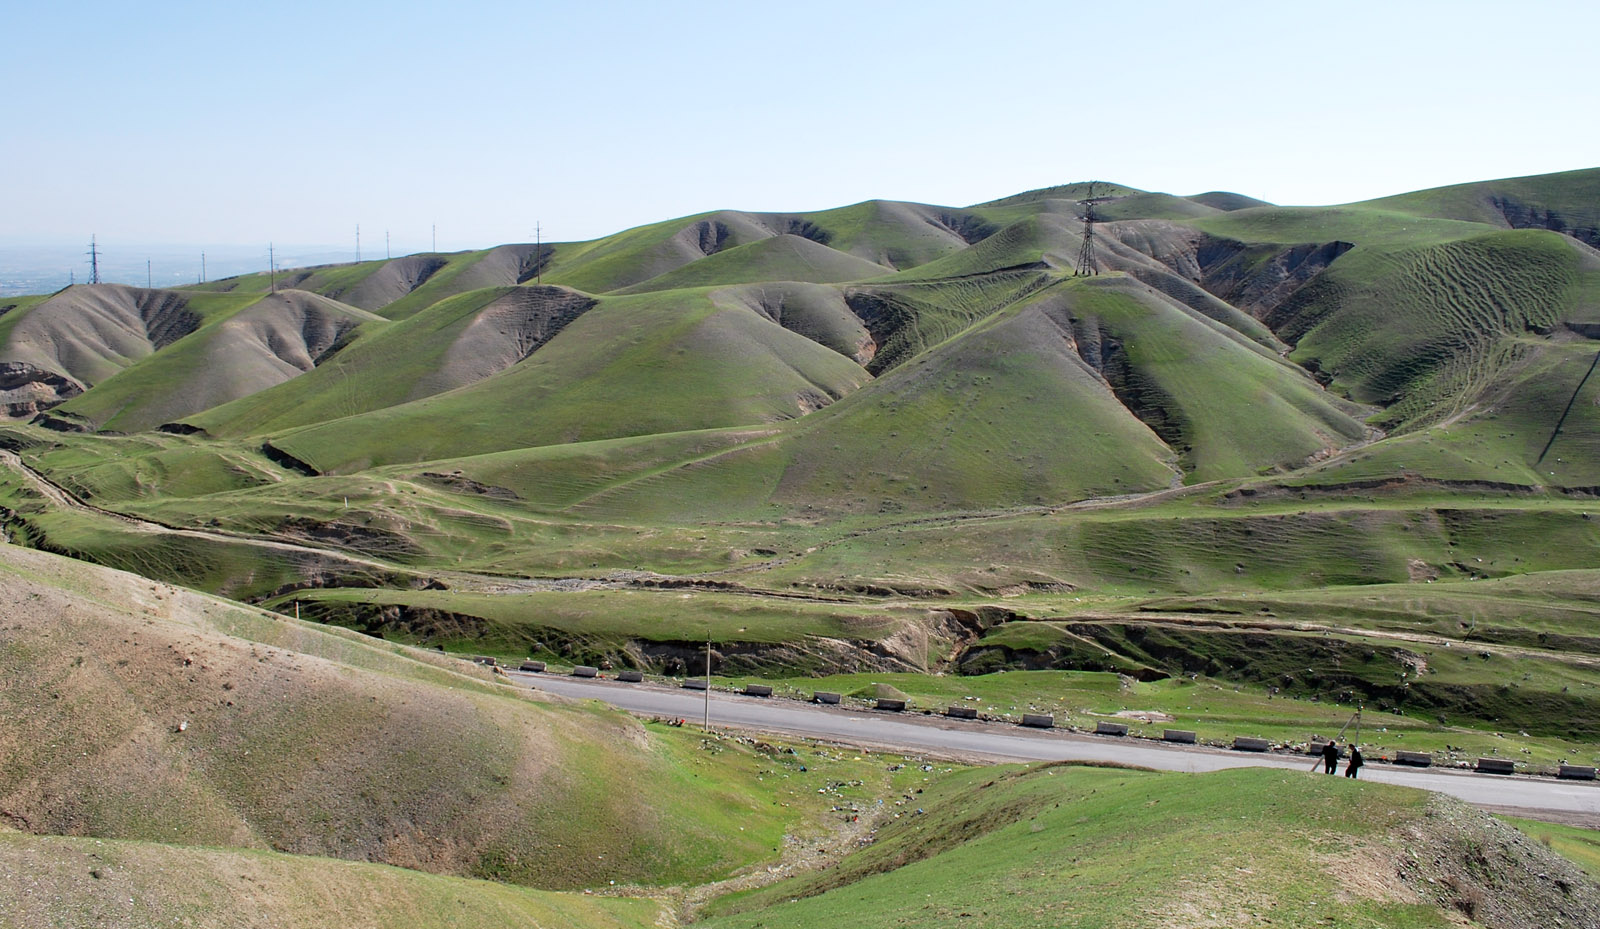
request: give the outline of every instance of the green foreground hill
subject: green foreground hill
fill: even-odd
[[[1600,914],[1600,885],[1542,844],[1456,801],[1416,791],[1303,772],[1243,769],[1195,776],[1080,765],[972,767],[807,742],[783,744],[642,724],[599,706],[538,699],[465,662],[318,626],[44,553],[1,545],[0,707],[14,724],[1,734],[0,923],[19,929],[65,925],[414,926],[566,925],[575,927],[797,925],[1107,926],[1320,923],[1344,927],[1512,926],[1547,920],[1583,926]],[[1586,834],[1565,829],[1560,838],[1581,851]]]
[[[439,873],[566,889],[604,883],[707,881],[772,853],[794,813],[778,809],[746,777],[751,758],[738,752],[708,758],[685,740],[656,735],[628,717],[593,706],[536,700],[456,660],[419,652],[13,546],[2,546],[6,628],[0,636],[0,705],[10,723],[1,735],[0,800],[8,825],[36,833],[260,849],[379,862]]]

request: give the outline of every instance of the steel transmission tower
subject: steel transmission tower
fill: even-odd
[[[1083,224],[1082,243],[1076,265],[1075,276],[1089,276],[1098,274],[1094,243],[1096,218],[1095,211],[1096,204],[1113,198],[1107,196],[1095,197],[1095,182],[1089,182],[1087,196],[1079,202],[1083,209]]]
[[[92,234],[91,239],[91,248],[88,254],[91,260],[91,275],[90,284],[96,284],[100,283],[98,271],[98,251],[96,241],[96,236]]]

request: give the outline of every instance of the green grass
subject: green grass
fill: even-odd
[[[0,297],[0,307],[6,308],[0,315],[0,345],[9,344],[12,328],[36,306],[50,299],[50,295],[17,295]]]
[[[103,506],[123,505],[163,498],[185,498],[257,486],[282,480],[286,473],[250,448],[198,442],[188,438],[152,432],[123,436],[98,436],[91,439],[14,426],[7,428],[7,434],[18,436],[20,441],[41,443],[27,454],[31,465],[49,473],[53,480],[82,499]]]
[[[991,234],[998,229],[973,212],[919,204],[874,200],[836,209],[807,214],[807,218],[828,232],[828,246],[892,269],[903,270],[922,265],[964,248],[967,244]]]
[[[1315,453],[1362,438],[1363,426],[1299,372],[1276,361],[1242,336],[1206,318],[1179,311],[1174,305],[1139,297],[1139,290],[1113,278],[1101,278],[1074,304],[1075,330],[1120,343],[1124,356],[1107,351],[1107,374],[1124,401],[1181,455],[1188,479],[1201,481],[1245,474],[1265,468],[1298,466]]]
[[[507,925],[560,925],[602,929],[655,926],[662,904],[648,899],[624,899],[534,890],[481,880],[437,876],[389,866],[252,850],[186,847],[137,841],[33,836],[0,832],[0,868],[31,888],[8,901],[6,925],[25,929],[59,925],[136,924],[147,925],[200,924],[217,926],[250,923],[315,927],[436,927],[497,929]]]
[[[62,411],[82,416],[107,431],[140,432],[186,418],[237,398],[249,396],[274,385],[299,378],[301,369],[288,361],[296,355],[315,363],[313,346],[306,344],[307,333],[315,328],[309,320],[303,326],[284,321],[290,310],[286,303],[270,297],[237,310],[225,319],[208,319],[202,329],[98,382],[94,390],[62,404]],[[379,330],[389,325],[379,317],[329,301],[312,298],[302,317],[320,316],[327,331],[341,326],[359,332]],[[206,302],[197,296],[190,304]]]
[[[1046,274],[1037,270],[1021,270],[982,275],[969,279],[932,282],[905,281],[898,278],[886,283],[851,288],[848,300],[853,311],[871,320],[874,353],[867,367],[875,373],[883,373],[934,348],[1052,282]]]
[[[1587,679],[1551,655],[1595,653],[1591,604],[1547,577],[1593,568],[1592,488],[1600,486],[1600,431],[1585,327],[1600,319],[1600,261],[1557,232],[1502,229],[1513,200],[1583,234],[1595,171],[1432,190],[1372,204],[1310,209],[1251,206],[1224,214],[1203,203],[1109,186],[1105,232],[1176,267],[1066,281],[1078,245],[1077,184],[961,210],[879,200],[812,214],[709,212],[555,248],[545,278],[601,293],[598,304],[527,358],[470,384],[438,372],[495,300],[515,295],[532,253],[525,245],[439,257],[447,264],[315,371],[193,417],[211,436],[77,436],[6,426],[0,439],[83,499],[174,526],[297,540],[379,562],[370,567],[238,541],[131,532],[107,516],[56,512],[5,477],[6,527],[15,540],[241,596],[261,597],[297,586],[448,584],[435,603],[390,590],[342,619],[366,627],[380,606],[436,611],[473,620],[444,638],[451,648],[521,650],[544,634],[583,655],[618,658],[641,642],[666,643],[700,620],[731,636],[754,629],[762,669],[838,670],[808,642],[813,632],[882,643],[880,631],[853,637],[845,620],[884,618],[935,631],[945,610],[1014,609],[1018,619],[985,635],[973,661],[1168,672],[1190,660],[1213,677],[1255,686],[1288,670],[1246,658],[1244,621],[1261,622],[1292,664],[1311,647],[1287,623],[1338,629],[1328,660],[1376,648],[1382,658],[1303,691],[1333,700],[1348,687],[1391,688],[1395,669],[1380,635],[1435,636],[1497,655],[1477,670],[1452,665],[1431,708],[1474,726],[1516,720],[1543,732]],[[193,385],[209,335],[266,287],[254,276],[190,291],[206,320],[201,332],[129,368],[66,408],[132,428]],[[1269,284],[1289,246],[1344,241],[1355,245],[1260,321],[1197,290],[1191,252],[1221,238],[1235,265],[1211,285]],[[692,575],[699,589],[536,593],[492,607],[493,577],[594,578],[633,572]],[[396,269],[371,262],[292,272],[290,282],[329,295],[393,285]],[[767,281],[811,274],[807,256],[864,271],[872,261],[901,272],[841,285]],[[1148,613],[1170,614],[1190,628],[1160,631],[1162,655],[1128,639]],[[334,474],[303,479],[262,455],[267,440]],[[1349,453],[1322,457],[1367,436],[1362,417],[1392,434]],[[7,332],[43,304],[31,298],[0,318]],[[1516,660],[1530,677],[1488,694]]]
[[[15,358],[69,376],[87,388],[109,380],[124,371],[149,365],[162,368],[167,351],[153,351],[145,333],[125,329],[125,322],[113,321],[100,306],[103,300],[116,308],[111,314],[139,317],[139,289],[127,288],[96,292],[86,288],[70,288],[37,302],[6,313],[0,331],[0,350],[8,359]],[[200,328],[171,347],[182,344],[245,309],[260,298],[251,295],[186,293],[182,312],[192,314]],[[18,342],[18,327],[33,330],[26,340]],[[86,393],[76,400],[78,406],[92,405]]]
[[[577,319],[527,362],[460,390],[277,437],[275,443],[322,470],[349,471],[403,461],[419,461],[525,447],[772,421],[799,416],[805,403],[825,403],[866,383],[868,375],[853,362],[742,307],[719,307],[699,290],[612,298]]]
[[[729,680],[736,689],[749,682],[772,683],[778,695],[809,700],[816,691],[836,692],[860,706],[871,707],[878,687],[890,687],[909,700],[908,710],[942,715],[950,705],[977,709],[982,716],[1019,724],[1027,713],[1052,715],[1057,727],[1093,732],[1099,720],[1128,723],[1132,737],[1160,739],[1165,728],[1194,731],[1202,741],[1230,747],[1236,737],[1265,738],[1282,745],[1304,746],[1315,736],[1335,736],[1352,719],[1356,704],[1273,692],[1267,686],[1234,684],[1225,676],[1182,676],[1143,682],[1111,671],[1011,670],[991,673],[934,675],[882,671],[807,677],[736,677]],[[1600,757],[1593,740],[1577,740],[1562,726],[1532,736],[1475,727],[1466,715],[1444,725],[1432,714],[1412,708],[1403,713],[1368,705],[1363,711],[1360,736],[1364,752],[1372,759],[1388,758],[1401,749],[1436,753],[1440,766],[1472,762],[1480,756],[1502,756],[1551,773],[1559,763],[1594,764]],[[1063,630],[1054,624],[1024,623],[1003,625],[979,644],[1003,644],[1018,650],[1053,646]],[[1445,679],[1497,680],[1505,668],[1472,655],[1471,666],[1440,668]],[[1358,658],[1377,643],[1362,643],[1349,654]],[[1064,633],[1082,645],[1086,638]],[[1446,655],[1431,659],[1443,666]],[[1096,654],[1105,650],[1089,641]],[[1352,661],[1344,670],[1359,671]]]
[[[1157,488],[1171,481],[1168,449],[1124,409],[1071,350],[1049,308],[1048,292],[1013,306],[886,374],[870,387],[799,423],[783,445],[788,460],[773,499],[800,512],[852,511],[888,513],[1046,503],[1087,496]],[[667,488],[690,484],[699,475],[685,473],[663,481]]]
[[[1355,250],[1343,257],[1307,289],[1278,329],[1281,336],[1297,344],[1292,358],[1315,366],[1332,378],[1333,385],[1356,399],[1393,405],[1383,418],[1389,424],[1424,422],[1449,414],[1441,405],[1452,396],[1465,403],[1495,382],[1505,364],[1493,351],[1499,341],[1556,324],[1573,304],[1578,271],[1576,254],[1556,234],[1534,231],[1496,233],[1447,244],[1389,252]]]
[[[701,222],[709,224],[724,219],[732,220],[730,244],[745,244],[764,234],[768,230],[754,230],[745,216],[718,212],[699,214],[634,228],[610,236],[558,250],[546,275],[549,282],[571,287],[587,293],[604,294],[636,284],[672,270],[703,256],[697,247],[674,241],[674,237]]]
[[[662,886],[718,879],[782,852],[784,834],[815,832],[829,780],[855,780],[885,791],[888,772],[875,762],[827,760],[668,727],[644,725],[597,703],[541,702],[463,662],[208,598],[7,545],[0,573],[18,602],[0,659],[0,710],[18,721],[1,739],[0,784],[14,818],[38,831],[189,844],[245,846],[407,865],[424,870],[562,889],[627,884]]]
[[[1044,261],[1047,249],[1055,242],[1051,234],[1054,228],[1049,222],[1036,216],[1028,215],[1008,224],[993,234],[966,248],[896,275],[895,281],[927,281],[965,277],[1018,268],[1035,266]]]
[[[1448,186],[1410,193],[1367,202],[1372,207],[1409,212],[1417,215],[1504,226],[1508,222],[1507,209],[1514,214],[1520,210],[1526,210],[1556,221],[1562,227],[1594,235],[1600,218],[1600,169],[1590,169]],[[1495,205],[1497,199],[1505,208]]]
[[[450,297],[490,287],[505,286],[520,283],[518,271],[521,264],[516,255],[521,249],[531,252],[531,246],[500,246],[492,249],[444,255],[449,263],[431,276],[418,288],[383,308],[382,315],[395,320],[403,320]]]
[[[1399,827],[1423,817],[1423,793],[1283,772],[1237,771],[1203,775],[1155,774],[1081,767],[1050,766],[1023,770],[989,769],[943,780],[900,807],[872,845],[845,858],[837,868],[715,903],[707,927],[782,925],[873,927],[894,925],[1007,926],[1066,925],[1111,927],[1203,923],[1226,912],[1229,925],[1329,923],[1349,927],[1444,927],[1448,920],[1432,906],[1394,902],[1344,886],[1327,863],[1359,848],[1384,847]]]
[[[619,293],[640,293],[717,285],[775,281],[829,283],[879,277],[886,273],[885,268],[794,235],[769,237],[727,249],[619,291]]]
[[[919,610],[804,602],[785,603],[768,597],[718,593],[606,590],[486,594],[454,591],[338,590],[297,592],[268,602],[283,610],[291,598],[332,622],[344,624],[345,617],[374,616],[376,607],[402,604],[414,611],[435,611],[485,622],[486,629],[464,629],[461,637],[438,642],[463,651],[483,651],[508,657],[531,654],[552,655],[559,644],[619,648],[627,640],[683,645],[692,651],[709,634],[716,643],[801,643],[809,636],[828,636],[870,643],[883,638],[919,618]]]
[[[451,344],[483,309],[508,292],[509,288],[492,288],[455,295],[387,328],[370,327],[329,362],[276,388],[264,390],[187,420],[221,436],[249,435],[328,421],[395,405],[417,398],[417,385],[438,368]]]
[[[1563,825],[1514,817],[1502,816],[1503,820],[1579,866],[1593,878],[1600,879],[1600,830]]]
[[[1378,248],[1400,248],[1440,244],[1480,236],[1486,231],[1481,223],[1429,218],[1363,205],[1340,207],[1261,207],[1241,210],[1192,220],[1191,224],[1203,231],[1224,238],[1247,242],[1293,244],[1326,242],[1340,240]]]
[[[1544,486],[1586,488],[1600,484],[1597,437],[1600,433],[1600,412],[1592,401],[1600,392],[1600,377],[1583,382],[1596,354],[1588,344],[1541,344],[1529,339],[1506,340],[1483,355],[1483,362],[1470,377],[1478,381],[1453,407],[1460,415],[1385,441],[1357,455],[1308,472],[1295,481],[1306,486],[1409,476],[1459,482],[1488,482],[1517,485],[1533,490]],[[1434,410],[1419,422],[1442,419],[1449,410]],[[1570,401],[1572,407],[1564,420],[1560,417]]]

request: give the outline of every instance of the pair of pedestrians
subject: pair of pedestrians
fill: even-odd
[[[1325,745],[1322,753],[1325,773],[1331,775],[1336,773],[1339,750],[1336,742],[1330,741]],[[1359,769],[1364,763],[1358,746],[1351,744],[1350,749],[1350,754],[1345,773],[1346,777],[1357,778]]]

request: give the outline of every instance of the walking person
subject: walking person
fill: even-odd
[[[1326,774],[1333,775],[1336,771],[1339,752],[1336,742],[1330,740],[1324,747],[1323,752],[1324,769]]]
[[[1364,763],[1364,761],[1358,747],[1352,744],[1346,769],[1345,776],[1349,778],[1357,778],[1359,769]]]

